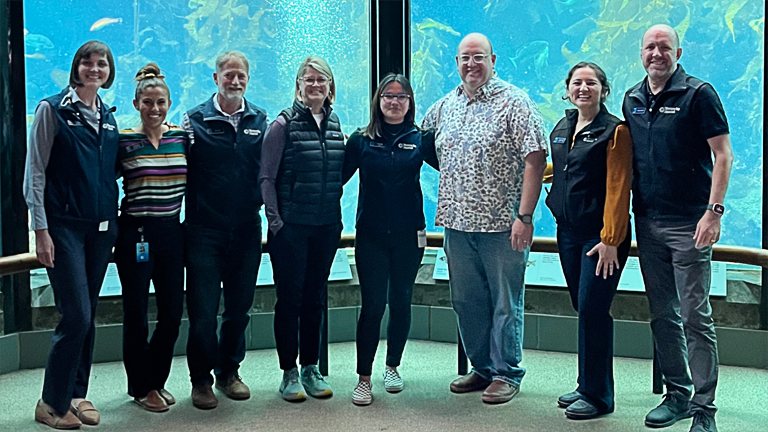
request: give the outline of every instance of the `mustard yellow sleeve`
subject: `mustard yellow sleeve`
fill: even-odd
[[[632,177],[632,142],[629,130],[626,125],[620,124],[614,132],[614,139],[609,142],[607,150],[607,170],[606,197],[604,211],[604,225],[600,235],[603,243],[609,246],[618,246],[626,238],[629,218],[629,206]]]
[[[543,176],[543,183],[547,184],[551,184],[553,181],[553,164],[550,162],[548,162],[545,169]]]

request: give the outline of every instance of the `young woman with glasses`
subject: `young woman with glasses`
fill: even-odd
[[[383,376],[385,390],[394,394],[404,388],[398,370],[410,328],[411,318],[411,300],[414,282],[423,256],[426,239],[420,173],[424,161],[437,170],[438,162],[434,145],[434,133],[415,127],[415,105],[411,86],[403,75],[389,74],[381,82],[371,103],[369,125],[351,135],[347,143],[343,174],[345,184],[359,169],[360,175],[356,228],[355,258],[361,290],[362,307],[357,329],[357,370],[359,381],[353,393],[352,402],[357,405],[369,405],[372,401],[372,367],[379,340],[380,327],[386,304],[389,303],[386,367]]]

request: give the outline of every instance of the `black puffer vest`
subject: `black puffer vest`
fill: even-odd
[[[345,151],[344,139],[337,115],[333,113],[329,104],[325,108],[326,115],[319,128],[310,110],[297,99],[291,108],[280,113],[286,120],[286,140],[282,160],[276,181],[279,211],[283,222],[307,225],[325,225],[341,222],[342,170]]]

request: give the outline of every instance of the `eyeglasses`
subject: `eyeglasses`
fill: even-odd
[[[459,58],[461,62],[461,64],[469,64],[471,58],[475,63],[479,63],[483,62],[485,58],[489,57],[493,54],[476,54],[472,55],[463,55],[459,56]]]
[[[385,93],[380,95],[383,100],[387,102],[392,102],[396,100],[396,101],[400,103],[404,103],[407,99],[408,101],[410,97],[408,94],[397,94]]]
[[[299,79],[305,84],[308,85],[312,85],[316,83],[317,85],[321,85],[321,86],[326,84],[331,80],[329,80],[324,77],[313,78],[311,77],[303,77]]]

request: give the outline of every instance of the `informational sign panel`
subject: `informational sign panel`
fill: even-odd
[[[533,252],[529,254],[526,272],[525,281],[526,285],[566,287],[565,279],[562,270],[558,254]],[[634,257],[630,257],[627,262],[618,287],[619,291],[644,292],[644,285],[638,259]],[[712,274],[710,295],[715,296],[726,296],[726,263],[712,261]],[[433,275],[434,280],[448,280],[448,267],[444,251],[441,247],[437,253]]]

